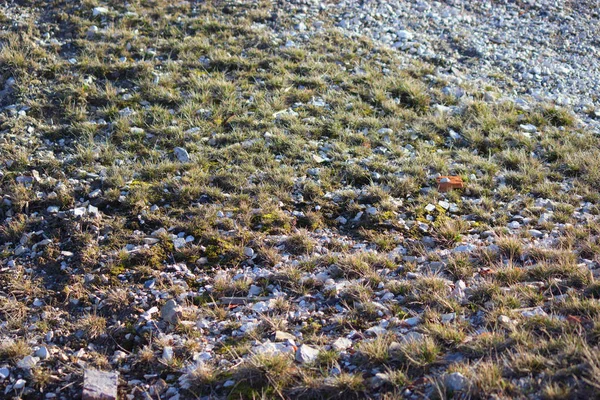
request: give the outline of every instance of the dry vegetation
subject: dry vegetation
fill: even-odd
[[[140,378],[139,390],[121,384],[122,393],[174,395],[159,384],[181,389],[181,398],[394,398],[413,395],[446,398],[581,398],[597,395],[600,364],[600,286],[594,281],[599,263],[600,138],[580,129],[569,111],[542,104],[521,107],[475,89],[459,100],[441,91],[451,83],[431,65],[400,62],[393,51],[328,27],[298,36],[291,20],[266,1],[256,3],[140,1],[48,1],[29,0],[8,8],[0,35],[0,134],[0,364],[10,367],[11,377],[0,382],[1,393],[21,375],[29,382],[24,390],[9,390],[6,396],[40,398],[40,390],[68,398],[79,394],[83,366],[121,370],[122,383]],[[300,364],[287,352],[253,354],[277,331],[288,331],[300,343],[322,350],[315,361]],[[247,296],[252,289],[260,296],[274,296],[267,311],[253,312],[253,306],[220,306],[222,296]],[[51,355],[36,364],[52,373],[18,370],[17,361],[46,345]],[[468,188],[442,195],[435,188],[436,175],[461,175]],[[170,323],[146,312],[154,306],[160,309],[172,297],[182,306],[177,321]],[[469,382],[457,394],[445,378],[456,371]],[[352,347],[337,352],[331,345],[338,337],[351,337]],[[523,135],[521,126],[535,124],[539,134]],[[108,13],[93,17],[93,8],[107,5]],[[190,160],[177,157],[177,147],[186,149]]]

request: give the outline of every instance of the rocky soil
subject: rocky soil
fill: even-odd
[[[152,399],[518,398],[547,399],[595,397],[600,391],[596,378],[600,370],[600,225],[600,163],[597,14],[591,2],[243,1],[37,1],[3,3],[0,20],[0,398],[29,399]],[[445,176],[462,182],[459,188],[444,190]]]

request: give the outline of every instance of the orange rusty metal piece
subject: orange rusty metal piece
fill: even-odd
[[[441,176],[437,178],[438,188],[438,192],[447,192],[454,189],[463,189],[465,186],[463,181],[460,176]]]

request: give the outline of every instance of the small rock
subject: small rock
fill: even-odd
[[[95,17],[99,15],[103,15],[108,14],[109,11],[108,8],[104,7],[95,7],[93,10],[93,16]]]
[[[420,317],[410,317],[412,318],[404,319],[402,322],[412,327],[417,326],[420,322],[421,321]]]
[[[49,352],[46,346],[42,346],[35,352],[35,356],[40,358],[41,359],[47,359],[49,356]]]
[[[319,353],[319,350],[304,344],[297,349],[295,358],[297,362],[304,363],[309,363],[315,361]]]
[[[476,246],[472,244],[463,244],[465,245],[460,245],[454,248],[453,252],[471,252],[475,250],[476,250]]]
[[[521,225],[520,224],[520,223],[516,221],[513,221],[509,223],[508,226],[511,229],[519,229]]]
[[[368,335],[375,336],[379,336],[383,335],[387,333],[387,330],[384,328],[380,326],[376,325],[364,331],[365,334]]]
[[[254,253],[254,251],[253,249],[249,247],[245,247],[244,250],[244,255],[247,257],[253,257]]]
[[[0,380],[3,380],[9,377],[10,375],[10,371],[8,368],[4,367],[3,367],[1,368],[0,369]]]
[[[260,295],[263,289],[260,287],[255,285],[251,285],[248,292],[248,296],[256,296]]]
[[[540,307],[536,307],[530,310],[526,310],[521,313],[522,317],[529,318],[537,316],[547,316],[547,313]]]
[[[162,358],[163,360],[168,362],[172,360],[174,355],[174,352],[172,347],[170,346],[165,346],[163,349]]]
[[[174,325],[178,323],[179,319],[181,316],[181,306],[178,305],[175,300],[171,299],[161,308],[161,318],[165,321],[169,323]]]
[[[343,351],[351,347],[353,343],[351,340],[343,337],[340,337],[333,342],[332,346],[335,350],[339,351]]]
[[[450,374],[446,375],[445,380],[446,385],[451,391],[456,392],[465,390],[469,385],[469,381],[464,375],[459,372],[455,372]]]
[[[14,391],[15,390],[19,390],[25,387],[26,383],[27,382],[23,379],[18,379],[13,386]]]
[[[509,317],[504,315],[500,315],[498,318],[498,322],[503,326],[509,328],[514,326],[513,322]]]
[[[533,133],[537,132],[537,127],[531,124],[521,124],[520,127],[521,130],[527,133]]]
[[[412,33],[405,30],[401,30],[396,33],[399,40],[405,41],[409,41],[413,39],[413,35]]]
[[[291,334],[286,332],[280,331],[276,331],[275,334],[275,340],[278,341],[294,341],[295,339],[295,337]]]
[[[252,309],[254,312],[258,312],[260,313],[269,311],[269,307],[267,303],[263,301],[261,301],[256,303],[255,303],[252,308]]]
[[[117,400],[118,378],[119,372],[107,372],[91,369],[86,369],[84,372],[84,382],[83,387],[82,400]]]
[[[529,235],[535,238],[541,238],[545,235],[540,231],[535,229],[532,229],[528,230]]]
[[[181,147],[175,147],[173,151],[175,156],[180,162],[185,163],[190,161],[190,157],[186,149],[185,149]]]
[[[39,359],[40,358],[29,355],[30,356],[26,356],[17,362],[16,366],[21,369],[25,370],[29,370],[35,366],[39,360]]]

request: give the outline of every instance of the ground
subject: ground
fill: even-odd
[[[325,17],[299,22],[272,2],[68,1],[27,1],[7,4],[0,15],[0,166],[0,389],[6,398],[79,398],[86,368],[119,372],[121,398],[364,398],[589,398],[599,394],[600,285],[594,279],[600,272],[600,139],[569,110],[549,103],[512,98],[492,85],[483,88],[455,78],[447,67],[402,58],[396,50],[339,28]],[[441,175],[461,176],[465,188],[442,193],[435,180]]]

